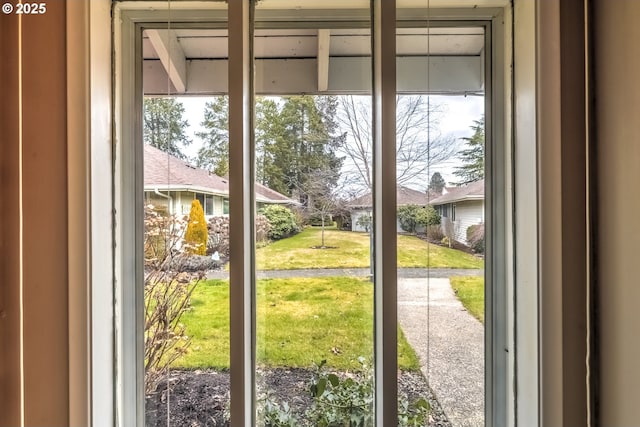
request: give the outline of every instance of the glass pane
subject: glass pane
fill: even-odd
[[[398,271],[399,363],[401,371],[399,378],[399,418],[407,425],[425,425],[428,419],[430,425],[484,426],[484,216],[484,91],[483,72],[484,28],[452,27],[412,28],[399,25],[397,32],[397,159]]]
[[[205,215],[214,215],[214,196],[212,196],[208,195],[205,199]]]
[[[229,279],[224,267],[228,256],[228,216],[222,216],[222,206],[228,203],[227,161],[228,157],[226,80],[227,76],[227,29],[182,29],[172,22],[172,30],[160,29],[146,30],[143,35],[143,71],[144,103],[143,119],[145,219],[145,346],[146,426],[228,425],[229,387]],[[181,55],[188,65],[183,75],[166,62],[168,57],[175,61]]]
[[[350,425],[373,425],[373,285],[370,280],[371,146],[371,67],[368,11],[363,11],[363,20],[337,28],[312,23],[277,25],[268,22],[274,2],[266,0],[257,4],[254,46],[256,61],[256,224],[256,350],[257,376],[256,381],[257,425]],[[331,11],[333,20],[341,12]]]

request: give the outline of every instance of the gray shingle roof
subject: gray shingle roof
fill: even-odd
[[[458,202],[466,200],[484,200],[484,180],[480,180],[463,186],[457,187],[447,188],[447,193],[435,198],[429,202],[433,205],[439,205]]]
[[[228,179],[196,167],[178,158],[149,145],[145,143],[144,148],[144,190],[151,190],[158,189],[176,191],[191,191],[228,197],[229,193]],[[260,184],[255,183],[256,201],[266,203],[295,204],[295,202],[284,195]]]
[[[427,205],[428,197],[426,193],[399,185],[397,187],[397,205],[401,206],[414,204],[423,206]],[[372,206],[372,198],[371,193],[368,193],[355,199],[348,203],[348,206],[352,208],[364,208]]]

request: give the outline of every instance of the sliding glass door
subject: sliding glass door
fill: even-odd
[[[493,402],[492,380],[485,384],[485,354],[492,355],[495,316],[483,301],[494,301],[495,282],[484,264],[492,259],[494,217],[485,193],[490,194],[492,154],[500,144],[491,138],[490,26],[487,21],[443,20],[423,7],[397,7],[390,2],[305,2],[294,7],[281,0],[232,2],[201,10],[171,2],[171,9],[124,13],[121,100],[121,144],[115,154],[123,166],[116,188],[123,223],[133,222],[121,235],[124,251],[121,264],[123,317],[131,329],[122,332],[123,418],[152,425],[316,426],[485,425],[485,399]]]

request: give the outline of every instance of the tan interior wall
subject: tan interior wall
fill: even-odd
[[[35,426],[69,425],[69,394],[68,313],[67,232],[66,59],[65,38],[66,10],[64,2],[47,2],[47,13],[39,16],[23,16],[20,25],[18,15],[3,15],[0,22],[2,69],[2,124],[0,128],[2,147],[2,261],[1,280],[4,309],[7,313],[6,321],[2,321],[1,354],[3,379],[0,403],[0,425],[19,425],[21,395],[24,403],[24,425]],[[23,353],[15,339],[20,336],[19,297],[21,288],[23,305]],[[20,357],[23,361],[24,390],[20,385]],[[18,75],[22,76],[22,93],[18,91]],[[17,211],[21,199],[22,213]],[[22,112],[22,126],[18,119]]]
[[[606,1],[596,0],[594,6],[595,32],[595,62],[598,189],[598,277],[601,374],[600,417],[602,426],[637,426],[640,419],[639,397],[640,393],[640,345],[639,332],[640,320],[638,306],[640,299],[639,249],[640,237],[640,139],[638,135],[640,112],[640,2],[633,0]]]
[[[19,147],[16,143],[19,138],[19,116],[17,106],[19,101],[18,82],[18,21],[2,13],[0,21],[0,91],[2,95],[0,105],[0,326],[0,400],[0,426],[19,426],[21,417],[20,332],[20,309],[19,226]]]

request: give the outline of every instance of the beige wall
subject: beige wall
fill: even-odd
[[[0,136],[3,154],[0,158],[2,206],[2,225],[0,239],[2,246],[0,281],[2,292],[0,315],[1,371],[0,425],[20,425],[20,401],[24,406],[24,425],[35,426],[69,425],[69,361],[68,284],[67,133],[66,4],[62,2],[47,2],[47,13],[37,17],[25,15],[19,24],[17,15],[0,15],[0,55],[1,61],[0,90],[2,97]],[[17,339],[22,331],[22,347]],[[20,77],[22,92],[18,91]],[[21,212],[15,209],[21,205]]]
[[[640,241],[640,28],[640,2],[633,0],[596,0],[594,9],[595,29],[596,126],[597,130],[598,242],[598,281],[600,329],[601,385],[601,426],[636,426],[640,421],[640,312],[638,308],[640,297],[639,245]]]
[[[19,138],[19,111],[16,107],[19,101],[18,80],[18,45],[19,33],[17,20],[1,15],[0,21],[0,86],[2,97],[0,104],[0,192],[0,264],[0,339],[2,343],[0,349],[0,426],[19,425],[21,417],[20,407],[21,403],[20,346],[20,275],[19,252],[20,237],[18,224],[20,217],[19,207],[20,203],[19,184],[19,146],[16,142]]]

